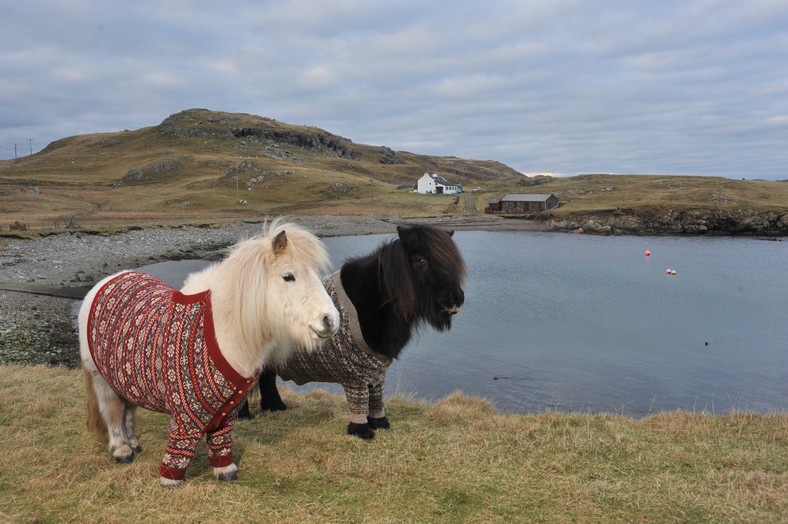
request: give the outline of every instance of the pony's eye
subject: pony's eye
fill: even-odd
[[[415,262],[416,262],[416,266],[420,268],[427,268],[429,264],[429,263],[427,259],[423,257],[418,257]]]
[[[287,273],[283,275],[283,280],[286,282],[293,282],[296,280],[295,276],[291,273]]]

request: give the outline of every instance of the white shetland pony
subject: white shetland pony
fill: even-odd
[[[173,488],[182,484],[187,467],[202,436],[206,435],[214,475],[220,480],[235,480],[238,470],[232,459],[232,430],[237,412],[264,365],[285,359],[292,347],[312,348],[337,332],[340,315],[322,285],[317,271],[328,266],[329,257],[322,243],[312,234],[292,224],[276,221],[266,227],[262,234],[237,244],[225,260],[189,277],[180,292],[149,275],[128,270],[103,279],[87,294],[79,313],[80,350],[87,386],[89,429],[108,436],[110,453],[119,462],[130,462],[142,449],[132,427],[136,406],[171,414],[169,437],[160,471],[161,485]]]

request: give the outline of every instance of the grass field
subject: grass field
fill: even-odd
[[[432,405],[395,397],[387,405],[393,429],[368,442],[343,434],[348,415],[344,399],[319,392],[305,394],[283,391],[289,411],[262,415],[236,426],[236,459],[241,469],[238,482],[226,484],[213,480],[203,442],[189,470],[184,487],[173,491],[159,487],[157,475],[167,435],[167,416],[140,410],[137,424],[144,451],[131,465],[116,465],[102,442],[86,432],[82,372],[58,368],[2,366],[0,372],[0,436],[6,457],[0,466],[0,519],[15,522],[158,522],[162,521],[299,522],[561,522],[574,521],[785,522],[788,515],[788,415],[660,413],[641,420],[611,415],[499,414],[486,401],[455,394]]]

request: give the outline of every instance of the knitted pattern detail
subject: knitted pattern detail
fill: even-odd
[[[341,315],[340,328],[336,335],[311,352],[295,348],[284,363],[275,365],[277,373],[283,380],[292,380],[300,385],[310,382],[324,382],[339,383],[344,387],[351,414],[367,416],[370,410],[382,410],[385,375],[392,361],[389,357],[373,352],[363,339],[356,310],[342,288],[339,270],[321,279],[325,288]]]
[[[217,468],[232,464],[232,430],[236,415],[256,377],[243,377],[232,368],[221,353],[215,338],[210,296],[210,290],[192,295],[185,295],[152,276],[137,272],[124,272],[106,283],[98,292],[91,306],[87,330],[88,343],[93,360],[101,376],[122,397],[139,406],[155,411],[170,414],[169,438],[160,472],[162,476],[176,480],[181,480],[203,434],[207,434],[210,463]]]

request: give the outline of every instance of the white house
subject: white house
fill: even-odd
[[[450,183],[443,178],[436,174],[425,173],[417,182],[417,192],[424,194],[456,194],[462,192],[462,186],[457,183]]]

